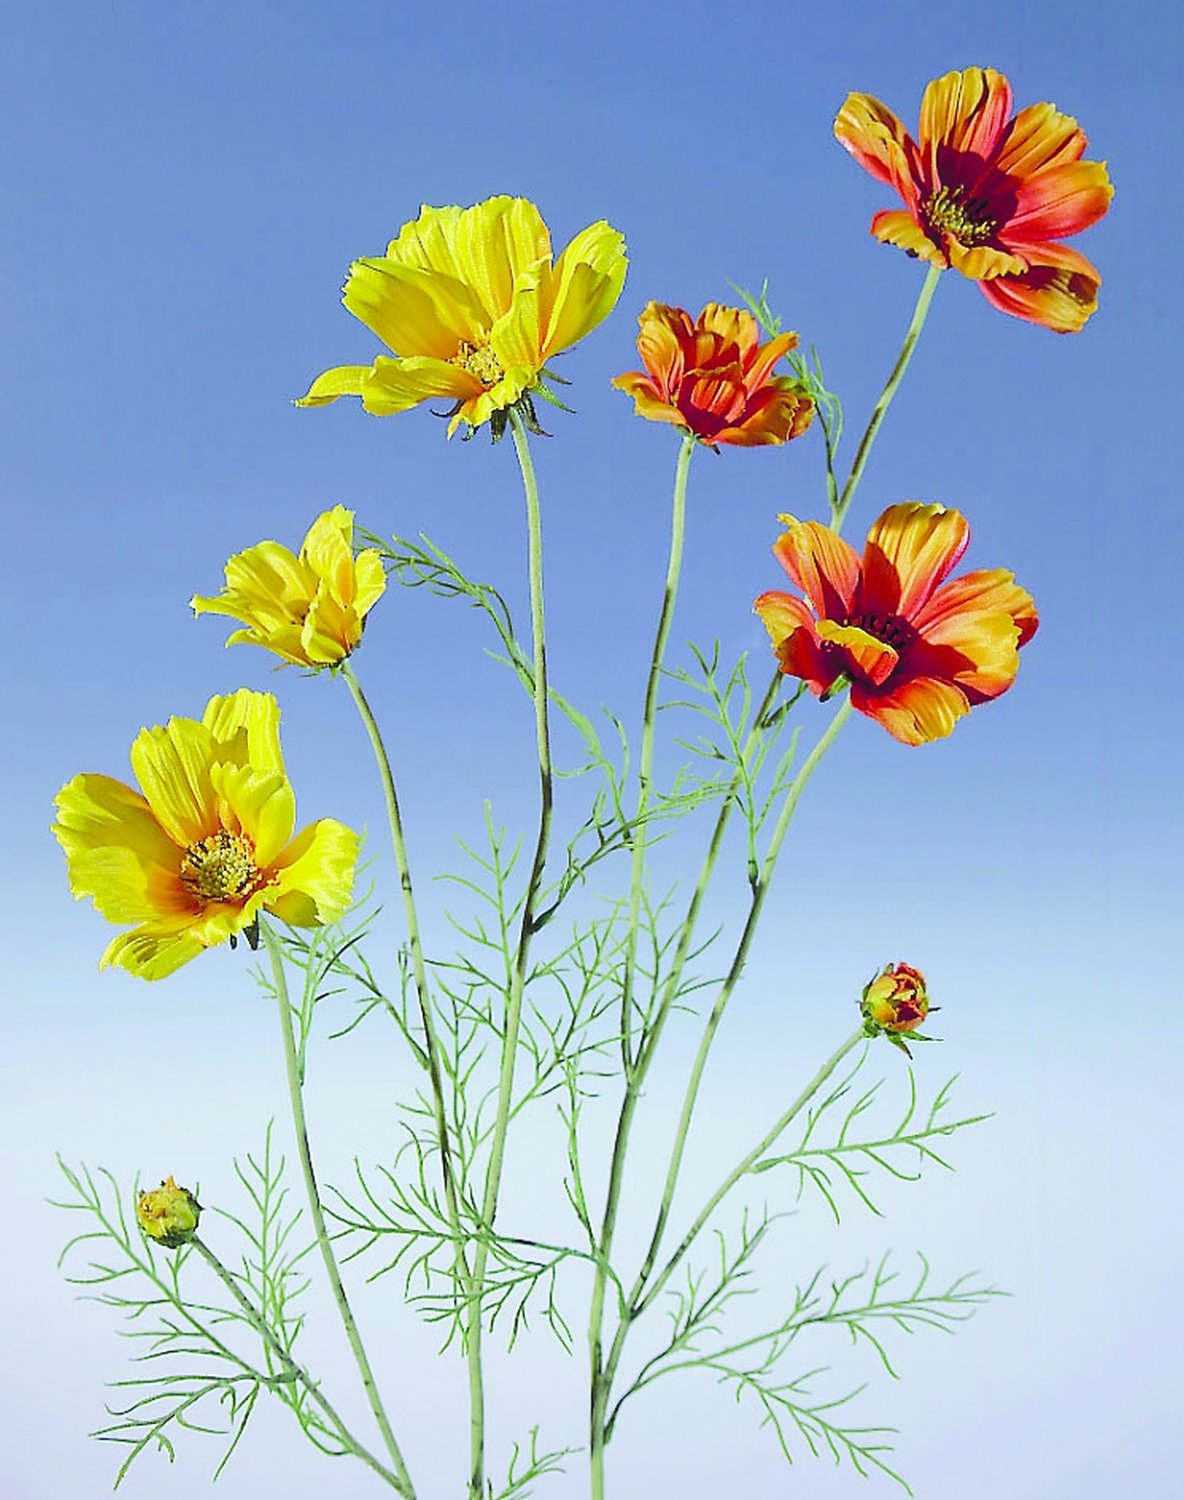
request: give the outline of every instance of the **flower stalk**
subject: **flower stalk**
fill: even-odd
[[[902,346],[891,372],[876,402],[858,446],[850,472],[833,511],[831,523],[835,531],[841,530],[861,479],[877,435],[911,360],[920,337],[941,272],[941,267],[931,265],[927,269]]]
[[[357,1366],[366,1397],[391,1461],[399,1492],[407,1500],[415,1500],[416,1491],[383,1403],[341,1276],[325,1220],[312,1158],[303,1102],[303,1078],[292,1029],[291,1009],[282,949],[278,938],[266,922],[260,922],[260,932],[269,954],[279,1015],[293,1128],[316,1241],[344,1330]]]
[[[495,1114],[481,1208],[482,1230],[492,1231],[498,1203],[510,1117],[528,962],[551,831],[554,775],[551,756],[544,610],[542,532],[538,487],[523,418],[514,408],[508,417],[523,481],[527,516],[529,588],[532,634],[532,688],[539,781],[539,817],[534,851],[524,899],[507,1000]],[[470,1399],[470,1500],[485,1500],[485,1410],[482,1309],[479,1294],[470,1301],[466,1346]],[[477,1295],[484,1285],[489,1253],[489,1241],[483,1233],[474,1251],[472,1282]]]
[[[200,1236],[195,1235],[188,1241],[219,1278],[235,1300],[247,1321],[255,1330],[283,1369],[287,1378],[300,1383],[307,1392],[311,1401],[319,1408],[346,1449],[370,1468],[391,1487],[405,1497],[414,1493],[406,1487],[404,1477],[389,1468],[354,1437],[337,1411],[322,1391],[320,1386],[280,1343],[266,1320],[250,1301],[235,1277]]]

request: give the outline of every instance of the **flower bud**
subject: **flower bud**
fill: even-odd
[[[912,1034],[916,1040],[929,1040],[917,1030],[931,1011],[924,977],[918,970],[904,963],[887,966],[865,986],[859,1003],[867,1036],[887,1035],[888,1039],[907,1053],[908,1049],[902,1039],[903,1034]]]
[[[171,1175],[164,1180],[159,1188],[142,1193],[137,1201],[136,1212],[137,1220],[144,1234],[165,1248],[176,1249],[191,1240],[195,1234],[201,1209],[196,1199],[188,1189],[178,1186]]]

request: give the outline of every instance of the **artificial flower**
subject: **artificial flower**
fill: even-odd
[[[1018,651],[1036,632],[1038,619],[1031,596],[1015,584],[1013,574],[1004,570],[977,570],[945,583],[969,542],[969,525],[957,510],[908,502],[889,507],[872,526],[862,557],[828,525],[781,516],[788,528],[772,549],[806,600],[776,590],[762,594],[754,604],[770,635],[782,672],[803,679],[817,696],[827,695],[850,682],[852,707],[878,722],[899,741],[913,746],[946,736],[972,706],[997,697],[1011,686],[1018,668]]]
[[[80,774],[59,791],[54,832],[66,854],[71,890],[76,899],[90,895],[97,910],[112,923],[136,925],[111,940],[99,966],[119,965],[147,980],[164,977],[205,950],[243,933],[250,937],[263,910],[292,925],[313,926],[338,919],[348,908],[359,844],[358,835],[335,820],[325,818],[294,835],[296,799],[283,767],[279,738],[280,709],[273,695],[244,690],[211,699],[200,721],[173,717],[166,726],[143,729],[131,747],[131,762],[142,792],[104,775]]]
[[[637,347],[646,370],[619,375],[612,384],[634,398],[636,415],[669,423],[715,449],[719,443],[741,446],[780,444],[805,432],[813,416],[813,402],[803,387],[789,377],[772,373],[778,361],[798,344],[796,332],[781,333],[762,346],[757,321],[749,311],[709,303],[694,322],[684,309],[650,301],[640,315]]]
[[[385,575],[380,554],[372,549],[353,555],[353,513],[339,505],[319,516],[307,532],[298,557],[277,541],[266,540],[230,558],[225,567],[226,587],[221,596],[195,597],[190,601],[195,614],[211,613],[229,616],[246,627],[231,633],[226,644],[249,643],[267,647],[286,662],[313,668],[342,662],[360,642],[366,615],[385,590]]]
[[[468,208],[423,206],[418,219],[405,225],[384,256],[354,261],[342,296],[346,308],[383,341],[395,357],[380,354],[371,365],[337,367],[321,374],[297,405],[320,406],[346,395],[360,397],[365,411],[378,416],[401,412],[431,398],[452,399],[450,435],[462,421],[472,429],[516,407],[532,421],[531,392],[548,393],[540,382],[550,358],[579,341],[608,315],[619,298],[627,267],[623,235],[601,220],[580,231],[553,264],[550,234],[536,206],[526,199],[500,196]]]
[[[1103,217],[1114,193],[1104,163],[1081,160],[1088,141],[1075,120],[1048,103],[1030,105],[1012,117],[1012,92],[1007,79],[993,69],[969,68],[929,82],[922,99],[917,142],[891,110],[868,94],[849,94],[834,123],[837,138],[871,176],[896,190],[906,207],[878,212],[871,221],[871,234],[939,268],[953,267],[977,283],[985,297],[1002,311],[1060,332],[1078,332],[1096,308],[1100,276],[1088,258],[1060,243]]]
[[[137,1200],[136,1216],[142,1232],[165,1248],[175,1249],[192,1240],[197,1230],[201,1208],[194,1196],[188,1189],[178,1186],[171,1174],[161,1184],[159,1188],[142,1193]]]
[[[918,1029],[936,1008],[930,1006],[924,976],[916,969],[905,963],[889,964],[864,988],[860,1002],[865,1034],[871,1037],[883,1035],[907,1054],[909,1050],[902,1039],[905,1034],[911,1034],[914,1040],[931,1040],[920,1033]]]

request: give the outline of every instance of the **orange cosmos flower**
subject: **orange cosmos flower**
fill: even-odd
[[[1015,584],[1013,574],[1004,570],[974,571],[944,582],[968,546],[969,526],[958,510],[907,502],[888,508],[871,528],[862,558],[828,526],[783,516],[789,528],[774,545],[774,553],[807,600],[774,590],[760,595],[754,606],[769,632],[783,673],[804,679],[817,697],[850,682],[852,707],[877,721],[903,744],[915,745],[946,736],[972,706],[1001,695],[1012,685],[1018,668],[1018,650],[1036,631],[1038,619],[1031,596]]]
[[[813,403],[804,388],[788,377],[771,374],[776,363],[798,343],[796,333],[786,332],[761,346],[757,320],[747,311],[709,303],[695,321],[682,309],[651,301],[639,317],[638,347],[646,372],[630,372],[615,378],[612,385],[634,397],[636,413],[651,420],[669,422],[714,449],[721,443],[749,446],[783,443],[807,430],[813,415]]]
[[[941,269],[952,266],[977,283],[987,299],[1004,312],[1061,332],[1078,332],[1096,308],[1100,275],[1088,259],[1059,242],[1089,227],[1105,214],[1114,193],[1104,164],[1080,160],[1088,142],[1076,121],[1047,102],[1029,106],[1011,118],[1012,92],[1007,79],[993,69],[970,68],[929,82],[922,99],[917,143],[892,111],[869,94],[849,94],[835,121],[835,136],[871,176],[895,189],[906,206],[903,210],[885,210],[873,215],[870,233]]]

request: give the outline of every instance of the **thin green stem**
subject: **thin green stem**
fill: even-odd
[[[806,786],[851,713],[851,703],[848,695],[833,716],[826,729],[797,773],[785,797],[756,882],[752,888],[748,915],[727,974],[709,1016],[689,1077],[653,1235],[630,1301],[635,1307],[655,1261],[670,1213],[695,1106],[706,1062],[724,1013],[742,973],[761,915],[778,858],[797,806]]]
[[[281,946],[278,939],[266,921],[260,921],[259,927],[269,953],[281,1027],[293,1128],[316,1239],[339,1313],[369,1404],[398,1480],[397,1489],[409,1500],[414,1500],[415,1490],[383,1404],[342,1280],[325,1221],[312,1160],[303,1102],[301,1069],[292,1030],[291,1008]]]
[[[484,1457],[484,1392],[482,1350],[483,1329],[480,1294],[487,1269],[489,1242],[497,1209],[509,1122],[530,948],[550,837],[553,803],[553,769],[551,761],[543,588],[542,531],[538,489],[524,424],[518,412],[511,408],[509,420],[522,477],[527,510],[528,562],[533,654],[532,683],[540,789],[539,820],[533,859],[525,893],[507,1003],[496,1106],[481,1212],[484,1231],[474,1253],[469,1321],[466,1340],[470,1393],[470,1500],[485,1500]]]
[[[349,660],[342,662],[341,672],[356,705],[371,744],[382,785],[392,845],[403,902],[413,977],[425,1040],[424,1057],[431,1087],[433,1117],[445,1196],[445,1205],[456,1258],[456,1272],[463,1294],[470,1297],[469,1270],[461,1223],[455,1170],[447,1120],[441,1054],[434,1019],[406,841],[392,767],[379,727]]]
[[[589,1342],[591,1373],[590,1454],[593,1496],[603,1495],[604,1393],[602,1389],[602,1332],[611,1253],[619,1207],[628,1140],[640,1090],[640,1078],[634,1080],[643,1055],[652,1056],[643,1034],[637,1060],[632,1053],[633,997],[639,918],[644,876],[646,841],[644,825],[650,802],[658,689],[676,601],[684,545],[687,483],[690,461],[697,439],[688,433],[680,446],[674,480],[668,565],[644,698],[639,765],[637,809],[633,828],[628,921],[621,996],[621,1044],[626,1089],[612,1154],[589,1316]],[[701,876],[695,895],[701,900],[711,869]]]
[[[874,407],[858,447],[851,470],[833,512],[832,525],[836,531],[841,529],[861,478],[880,427],[910,362],[921,333],[941,271],[940,267],[930,266],[926,273],[903,344],[887,381]]]
[[[802,792],[850,713],[850,699],[844,701],[797,774],[786,795],[758,877],[752,888],[749,912],[731,964],[705,1028],[687,1086],[654,1229],[646,1255],[629,1296],[627,1308],[618,1325],[609,1353],[601,1368],[593,1393],[593,1423],[599,1427],[599,1447],[603,1450],[609,1399],[629,1330],[648,1302],[647,1286],[669,1218],[703,1072],[725,1010],[742,973],[782,845]]]
[[[675,606],[680,577],[685,531],[686,500],[689,465],[697,440],[693,434],[686,434],[679,449],[673,491],[668,565],[644,698],[638,777],[638,794],[632,841],[628,920],[621,1003],[621,1044],[626,1075],[631,1071],[633,1064],[631,1045],[633,996],[639,916],[643,884],[647,842],[644,825],[649,806],[653,763],[658,689]]]
[[[844,1059],[867,1036],[861,1024],[830,1057],[762,1139],[729,1173],[709,1198],[678,1246],[635,1307],[632,1315],[635,1319],[648,1307],[666,1284],[684,1256],[723,1200],[783,1133]]]
[[[254,1307],[237,1280],[211,1248],[195,1234],[190,1242],[223,1283],[238,1304],[248,1322],[254,1328],[291,1380],[299,1382],[308,1393],[310,1399],[322,1412],[344,1446],[365,1463],[395,1490],[404,1495],[408,1494],[400,1478],[355,1438],[317,1383],[280,1343],[259,1310]]]

